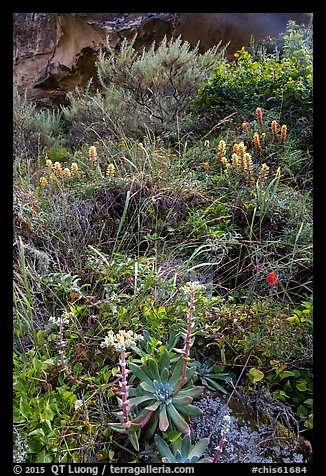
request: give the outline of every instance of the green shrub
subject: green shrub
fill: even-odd
[[[63,108],[64,115],[70,124],[70,132],[76,135],[76,121],[82,126],[84,134],[93,131],[93,135],[110,135],[124,131],[129,136],[133,134],[142,137],[148,128],[157,134],[167,132],[176,138],[179,132],[189,128],[190,122],[188,115],[190,98],[195,96],[199,87],[207,77],[219,57],[223,54],[224,50],[219,48],[220,44],[202,54],[198,54],[198,47],[192,48],[188,42],[182,42],[181,38],[167,40],[166,36],[158,46],[154,42],[149,49],[137,52],[134,47],[135,38],[130,41],[124,39],[118,52],[108,45],[101,50],[97,63],[97,67],[101,90],[91,97],[86,89],[84,94],[79,90],[69,95],[71,104],[69,108]]]
[[[37,110],[35,103],[27,98],[27,92],[23,95],[19,93],[17,87],[14,87],[13,92],[13,147],[14,159],[20,163],[24,163],[27,159],[35,161],[42,153],[46,148],[59,143],[62,131],[61,113],[56,110]]]
[[[281,51],[274,45],[274,49],[267,52],[257,47],[249,51],[244,47],[235,54],[236,62],[221,60],[211,77],[199,91],[199,95],[194,104],[194,110],[203,114],[214,113],[215,117],[221,118],[232,112],[240,113],[244,117],[258,106],[268,110],[274,109],[286,119],[288,125],[295,125],[297,120],[308,117],[312,120],[312,93],[313,81],[312,50],[312,32],[311,27],[299,27],[293,22],[289,22],[286,34],[282,34]]]

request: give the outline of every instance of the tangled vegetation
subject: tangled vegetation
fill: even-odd
[[[14,100],[14,456],[16,462],[218,462],[219,447],[214,459],[204,455],[210,439],[192,441],[191,418],[202,414],[195,401],[204,392],[217,392],[229,396],[236,385],[238,391],[254,395],[268,393],[274,401],[291,406],[299,431],[312,430],[313,400],[312,375],[312,188],[312,29],[289,22],[287,30],[277,39],[266,39],[236,53],[234,63],[225,59],[220,45],[202,55],[178,38],[136,53],[131,42],[123,42],[119,53],[104,47],[97,61],[100,89],[92,93],[90,87],[69,94],[70,105],[52,110],[41,111],[15,89]]]

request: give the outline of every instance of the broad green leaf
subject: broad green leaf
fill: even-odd
[[[175,389],[178,385],[180,381],[182,373],[183,359],[180,359],[176,364],[172,373],[171,377],[169,378],[169,382],[173,389]]]
[[[146,382],[148,385],[152,386],[152,379],[146,374],[142,368],[132,363],[129,363],[129,366],[135,376],[138,377],[141,382]]]
[[[177,396],[173,397],[173,404],[176,405],[180,406],[182,405],[186,405],[192,402],[193,398],[190,396],[179,396],[179,393]]]
[[[154,403],[150,405],[145,407],[146,410],[152,411],[156,411],[159,407],[160,405],[164,406],[166,405],[162,405],[162,401],[158,401],[154,402]]]
[[[187,405],[179,406],[175,405],[176,409],[179,411],[183,414],[189,416],[201,416],[203,413],[203,411],[194,405],[189,404]]]
[[[251,368],[249,372],[248,373],[251,379],[254,384],[258,382],[264,378],[264,374],[260,370],[255,368]]]
[[[128,436],[129,440],[131,443],[134,449],[138,452],[140,448],[139,449],[139,444],[137,434],[136,432],[131,432],[127,434],[129,435]]]
[[[154,439],[156,446],[162,457],[166,458],[165,462],[170,462],[170,463],[175,461],[174,456],[170,449],[166,443],[160,436],[156,434],[154,437]]]
[[[177,395],[180,396],[191,396],[192,398],[196,398],[201,395],[205,388],[204,386],[194,386],[192,385],[188,387],[183,387],[178,393]]]
[[[167,406],[167,411],[172,420],[177,428],[185,434],[190,432],[190,429],[188,424],[187,423],[179,413],[176,409],[172,403],[171,404]]]
[[[190,458],[194,456],[198,456],[199,457],[203,454],[207,447],[209,443],[210,439],[208,438],[202,438],[204,439],[200,439],[194,446],[190,452],[189,455]]]
[[[189,456],[188,455],[190,450],[191,444],[190,434],[186,434],[182,440],[181,447],[181,453],[184,459]]]
[[[295,373],[290,371],[283,371],[279,373],[280,379],[281,380],[285,378],[295,376]]]
[[[159,369],[158,371],[158,366],[157,361],[151,358],[147,360],[147,365],[151,373],[151,376],[156,380],[160,380]]]
[[[135,397],[128,399],[128,404],[130,408],[131,408],[140,404],[146,401],[153,400],[155,400],[154,399],[153,395],[145,395],[143,396]]]
[[[166,432],[169,426],[169,421],[167,415],[167,406],[163,404],[159,414],[159,428],[162,432]]]

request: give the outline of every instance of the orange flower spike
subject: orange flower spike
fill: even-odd
[[[233,146],[233,152],[238,155],[239,155],[239,144],[237,143],[236,142]]]
[[[255,132],[253,137],[254,145],[256,149],[261,150],[261,145],[259,135],[257,132]]]
[[[248,123],[246,122],[245,121],[242,125],[243,130],[246,132],[248,132],[249,126],[248,128]]]
[[[203,163],[203,167],[205,170],[209,170],[210,168],[210,166],[208,162],[205,162]]]
[[[278,131],[277,122],[276,120],[273,120],[271,126],[273,136],[273,140],[277,140],[277,135]]]
[[[257,107],[256,112],[257,119],[261,126],[262,124],[263,126],[263,116],[262,109],[259,107]]]
[[[281,139],[280,137],[281,143],[284,143],[286,138],[287,132],[287,127],[286,125],[282,125],[281,130]]]

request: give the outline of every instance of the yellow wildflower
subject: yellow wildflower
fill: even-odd
[[[97,162],[97,151],[95,146],[91,146],[89,149],[88,153],[90,161],[94,164]]]
[[[77,162],[76,164],[75,162],[71,164],[71,170],[73,174],[76,174],[78,171],[78,167]]]
[[[47,159],[46,161],[46,165],[48,168],[52,168],[52,166],[53,164],[51,159]]]
[[[56,172],[61,173],[62,171],[61,165],[60,162],[55,162],[53,167]]]
[[[70,168],[65,168],[63,171],[63,175],[68,178],[72,177],[71,176],[71,173],[69,169]]]
[[[48,183],[46,177],[42,176],[40,179],[40,185],[43,187],[47,187]]]
[[[107,166],[106,175],[107,177],[111,177],[114,176],[115,172],[115,168],[113,164],[112,163]]]

